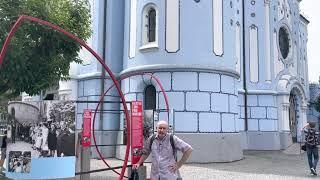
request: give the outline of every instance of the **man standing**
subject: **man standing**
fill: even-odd
[[[305,134],[306,148],[309,166],[310,170],[312,175],[317,175],[316,168],[318,161],[319,157],[318,153],[318,149],[317,145],[319,144],[318,139],[319,133],[316,129],[315,126],[317,125],[313,122],[310,122],[302,128]]]
[[[145,145],[143,150],[143,154],[137,164],[133,164],[133,169],[138,169],[142,163],[146,160],[151,152],[152,156],[151,180],[177,180],[179,172],[178,171],[181,166],[186,162],[193,150],[191,146],[176,136],[172,136],[168,132],[168,123],[165,121],[159,121],[157,124],[157,133],[155,137],[151,136],[147,141]],[[180,150],[183,154],[182,158],[177,162],[176,162],[175,158],[176,150]],[[169,139],[173,139],[173,142],[169,141],[172,141]],[[175,149],[173,149],[172,143]]]

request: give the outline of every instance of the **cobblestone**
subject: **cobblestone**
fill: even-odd
[[[184,180],[255,180],[259,179],[263,180],[291,180],[310,179],[315,177],[310,175],[308,168],[306,154],[287,154],[280,151],[246,151],[244,154],[244,159],[239,161],[227,163],[194,164],[186,164],[180,169]],[[110,171],[106,172],[102,172],[91,174],[91,179],[97,180],[108,179],[117,179],[118,175]],[[96,169],[107,168],[102,161],[93,159],[91,162],[91,170]],[[106,160],[112,167],[121,165],[122,161],[114,159],[108,159]],[[150,173],[150,164],[146,163],[148,174]]]

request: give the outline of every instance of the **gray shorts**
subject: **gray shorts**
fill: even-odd
[[[1,160],[5,160],[6,156],[6,148],[1,148]]]

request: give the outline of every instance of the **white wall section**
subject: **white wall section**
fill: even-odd
[[[213,48],[215,55],[220,56],[222,56],[223,52],[223,1],[221,0],[213,0]]]
[[[236,39],[235,47],[236,53],[236,70],[240,75],[241,69],[241,30],[240,23],[236,23],[236,37],[235,35]]]
[[[267,82],[271,82],[271,77],[270,60],[270,11],[270,2],[266,1],[265,2],[264,6],[265,16],[265,50],[265,79]]]
[[[166,50],[169,52],[177,52],[179,49],[180,35],[179,37],[180,23],[180,7],[179,5],[180,1],[178,0],[166,0]]]
[[[249,31],[249,35],[250,41],[249,40],[250,45],[249,46],[250,68],[250,81],[254,83],[257,83],[259,80],[259,66],[258,49],[258,30],[256,26],[251,26]]]
[[[274,29],[273,36],[273,46],[274,62],[274,77],[276,78],[280,71],[282,71],[284,69],[284,65],[282,61],[279,59],[279,55],[277,41],[277,33]]]
[[[129,58],[131,58],[135,57],[136,45],[137,21],[136,22],[137,18],[137,0],[131,0],[130,7],[130,29],[129,52]]]

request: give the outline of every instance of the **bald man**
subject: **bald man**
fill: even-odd
[[[173,149],[170,140],[170,135],[168,132],[168,125],[167,121],[159,121],[157,124],[157,133],[151,145],[150,145],[152,137],[153,136],[149,137],[144,146],[143,154],[137,164],[135,164],[131,167],[134,169],[138,169],[142,163],[146,160],[151,153],[152,157],[151,180],[175,180],[180,177],[178,171],[185,162],[186,162],[193,150],[191,146],[176,136],[173,135],[173,141],[175,149]],[[182,158],[176,162],[174,150],[180,150],[183,154]]]

